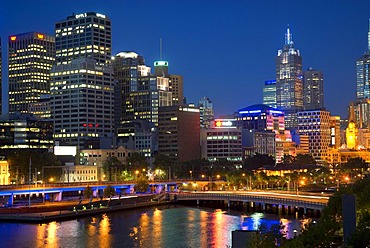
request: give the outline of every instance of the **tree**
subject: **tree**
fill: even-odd
[[[155,157],[155,159],[153,163],[154,167],[154,171],[158,171],[157,170],[170,173],[171,170],[171,173],[174,169],[175,164],[173,160],[170,157],[163,154],[156,154]],[[173,176],[171,175],[170,175],[171,177]]]
[[[107,185],[107,186],[104,190],[104,194],[105,196],[110,198],[116,194],[115,187],[114,189],[111,185]]]
[[[84,189],[83,194],[86,199],[90,199],[93,195],[93,191],[91,187],[89,186],[88,186]]]
[[[114,173],[117,177],[117,173],[122,171],[123,167],[123,164],[119,161],[117,157],[111,156],[112,157],[108,157],[103,163],[103,170],[105,174],[108,174],[108,181],[112,181],[112,176]]]
[[[266,154],[262,154],[256,153],[255,155],[247,158],[244,162],[245,168],[249,170],[252,170],[262,166],[269,165],[275,165],[275,159],[271,156]]]
[[[138,177],[136,181],[135,187],[135,191],[138,192],[147,192],[149,187],[149,184],[147,178],[144,176],[142,175]]]
[[[299,165],[316,165],[316,161],[311,154],[298,154],[295,158],[294,160],[294,164]]]
[[[285,164],[294,164],[295,162],[295,157],[291,155],[284,155],[282,159],[282,163]]]
[[[145,168],[145,169],[147,168],[149,164],[144,155],[134,152],[136,153],[132,153],[130,157],[127,159],[127,163],[128,167],[127,170],[132,172],[136,170],[141,170]]]

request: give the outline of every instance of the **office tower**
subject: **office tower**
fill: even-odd
[[[276,80],[268,80],[270,81],[265,81],[263,89],[263,104],[269,106],[273,108],[275,108],[277,107],[276,100]]]
[[[169,156],[172,159],[177,162],[181,162],[200,159],[200,126],[199,109],[193,107],[182,105],[184,106],[173,106],[159,107],[158,130],[159,131],[158,138],[158,153]]]
[[[317,162],[321,163],[325,158],[331,144],[331,127],[330,112],[323,110],[309,110],[305,111],[301,111],[297,113],[298,119],[298,130],[300,134],[304,134],[308,135],[309,139],[309,147],[310,153]]]
[[[84,147],[84,142],[89,139],[113,136],[114,110],[114,96],[113,71],[111,66],[97,66],[96,60],[87,58],[73,59],[69,64],[60,64],[52,68],[51,95],[51,114],[54,121],[54,139],[61,144],[75,145],[81,148]]]
[[[111,57],[111,20],[105,15],[93,12],[89,12],[80,14],[69,16],[64,20],[57,22],[55,25],[56,55],[56,64],[68,64],[72,59],[85,58],[95,59],[98,65],[105,65],[110,63]]]
[[[238,162],[242,162],[242,139],[241,130],[237,128],[235,119],[217,119],[212,121],[209,128],[200,130],[201,138],[201,158],[206,159],[210,161],[216,161],[221,159],[225,159],[229,161]]]
[[[31,114],[10,113],[12,114],[4,114],[0,116],[0,147],[1,155],[5,155],[6,150],[13,149],[43,149],[47,150],[53,147],[53,128],[52,121],[48,120],[38,120]]]
[[[9,113],[19,112],[24,113],[28,113],[28,105],[31,103],[38,102],[42,94],[50,94],[50,71],[54,62],[55,46],[55,38],[52,36],[36,32],[30,32],[11,36],[8,38],[8,65],[9,87]]]
[[[169,79],[169,91],[172,92],[172,105],[180,105],[184,104],[183,85],[183,77],[180,75],[173,74],[169,74],[168,69],[168,65],[169,65],[168,61],[164,61],[160,60],[161,61],[155,61],[154,64],[154,75],[158,77],[164,77]]]
[[[370,99],[370,20],[369,18],[368,29],[368,40],[367,49],[363,56],[356,61],[356,68],[357,88],[356,97],[357,99],[361,99],[365,98]]]
[[[71,16],[66,19],[55,24],[56,48],[56,66],[52,68],[51,95],[51,115],[54,122],[54,139],[61,144],[75,145],[82,149],[86,141],[106,137],[112,136],[114,131],[114,85],[113,70],[110,64],[111,54],[111,23],[108,17],[98,13],[90,12]]]
[[[43,94],[42,96],[41,94],[39,101],[33,103],[29,103],[28,110],[28,112],[33,114],[36,119],[51,119],[51,115],[50,98],[50,94]]]
[[[200,111],[200,127],[203,128],[210,128],[211,121],[215,120],[214,119],[214,115],[213,104],[211,100],[207,97],[202,97],[198,102],[198,107]]]
[[[321,71],[313,69],[312,67],[309,67],[307,71],[304,72],[303,91],[304,95],[303,99],[304,103],[304,109],[307,110],[320,109],[324,109],[324,89],[323,74]]]
[[[330,129],[331,141],[330,146],[337,149],[340,148],[341,144],[340,129],[340,116],[330,116]]]
[[[161,76],[150,75],[151,68],[145,65],[143,57],[133,52],[119,52],[114,58],[112,62],[117,83],[117,89],[115,94],[119,97],[116,102],[116,118],[117,128],[122,124],[131,122],[131,121],[140,119],[149,121],[157,125],[158,121],[158,108],[161,106],[168,106],[172,105],[172,92],[169,91],[169,78]]]
[[[238,118],[237,116],[238,127],[249,130],[264,131],[268,130],[273,131],[285,131],[284,112],[266,105],[256,104],[257,105],[252,105],[248,107],[238,110]]]
[[[2,112],[2,47],[1,36],[0,39],[0,115]]]
[[[285,126],[288,128],[297,128],[297,118],[296,113],[303,109],[303,94],[302,71],[302,58],[298,49],[294,48],[294,43],[292,39],[292,35],[288,25],[287,31],[285,35],[285,44],[282,50],[278,50],[278,54],[276,58],[276,94],[277,108],[283,110],[285,113]]]

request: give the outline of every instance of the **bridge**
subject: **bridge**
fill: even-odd
[[[296,213],[308,214],[311,212],[320,212],[328,203],[329,196],[313,195],[293,194],[285,193],[253,191],[243,192],[216,192],[205,192],[178,194],[176,196],[177,201],[196,201],[198,206],[200,202],[215,201],[220,201],[226,203],[229,209],[232,205],[239,205],[248,210],[259,211],[269,211],[278,213],[280,211],[288,213],[288,214],[298,212]]]
[[[185,201],[194,201],[198,204],[208,202],[221,202],[227,204],[227,208],[237,205],[241,206],[249,211],[268,211],[277,212],[282,211],[288,213],[300,212],[304,214],[314,211],[321,211],[328,203],[329,196],[320,194],[309,194],[301,192],[293,194],[289,192],[255,191],[192,191],[179,193],[179,188],[184,183],[189,183],[182,181],[162,181],[160,182],[150,182],[148,192],[155,193],[170,192],[176,200],[180,202]],[[40,197],[44,200],[61,201],[66,197],[72,194],[80,196],[88,184],[93,192],[93,196],[97,197],[103,194],[104,190],[109,184],[93,184],[92,183],[66,185],[60,184],[50,185],[39,187],[28,185],[24,185],[20,187],[0,187],[0,204],[2,199],[4,205],[9,206],[13,206],[14,200],[18,197],[28,198],[33,196]],[[123,183],[111,183],[109,185],[115,188],[117,194],[130,194],[134,193],[135,182],[127,182]]]
[[[3,202],[3,205],[11,207],[14,203],[14,199],[18,197],[23,197],[25,198],[34,196],[38,197],[42,196],[43,200],[62,201],[64,196],[65,197],[70,194],[81,195],[83,191],[88,186],[92,189],[94,198],[100,196],[98,195],[103,195],[103,191],[108,185],[112,186],[115,190],[117,194],[130,194],[134,193],[135,182],[127,182],[123,183],[108,183],[104,184],[94,183],[81,183],[59,184],[35,185],[22,185],[18,186],[10,185],[0,188],[0,203]],[[168,192],[176,192],[178,185],[183,182],[179,182],[160,181],[156,182],[150,182],[148,190],[158,194],[165,191]]]

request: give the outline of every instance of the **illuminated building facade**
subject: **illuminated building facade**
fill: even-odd
[[[146,157],[151,157],[158,149],[158,131],[156,126],[151,122],[147,120],[142,120],[134,120],[128,123],[123,124],[117,128],[118,144],[123,146],[128,149],[133,150],[138,153]]]
[[[263,89],[263,104],[269,106],[273,108],[275,108],[277,107],[276,98],[276,80],[268,80],[270,81],[265,81]]]
[[[330,116],[330,129],[331,141],[330,146],[334,148],[339,148],[341,145],[340,128],[340,116]]]
[[[307,71],[304,72],[303,91],[304,99],[303,97],[304,103],[304,109],[306,110],[319,109],[324,109],[324,86],[323,73],[310,67]]]
[[[298,117],[298,128],[299,134],[307,134],[309,138],[309,147],[310,153],[317,162],[323,162],[326,156],[330,146],[331,142],[331,131],[330,112],[322,110],[312,110],[308,111],[302,111],[297,113]]]
[[[184,105],[180,106],[173,106],[159,107],[158,130],[158,150],[159,154],[167,155],[168,156],[175,161],[181,162],[186,161],[195,160],[200,158],[200,123],[199,110],[200,109]]]
[[[169,91],[172,92],[172,105],[181,105],[185,102],[183,102],[184,98],[183,91],[183,78],[181,75],[169,74],[168,71],[168,65],[169,65],[168,61],[164,61],[160,60],[161,61],[155,61],[154,64],[154,75],[160,77],[165,77],[169,79]]]
[[[85,58],[95,59],[98,65],[106,65],[110,63],[111,57],[111,20],[105,15],[93,12],[88,12],[75,15],[69,16],[64,20],[57,22],[55,25],[56,55],[56,65],[69,63],[72,59]]]
[[[257,104],[238,110],[237,123],[238,121],[238,127],[249,130],[263,131],[267,130],[276,131],[281,131],[285,130],[284,112],[266,105]]]
[[[36,102],[28,104],[28,112],[33,114],[37,119],[50,119],[51,117],[50,97],[50,94],[45,94],[40,96],[40,100]]]
[[[210,128],[211,124],[211,121],[214,120],[214,115],[213,104],[211,100],[207,97],[202,97],[198,102],[198,107],[200,111],[200,124],[201,128],[206,128],[206,129]]]
[[[0,115],[2,112],[2,41],[0,36]]]
[[[169,91],[169,78],[161,76],[154,76],[150,74],[151,68],[145,65],[143,57],[133,52],[120,52],[114,57],[113,64],[115,79],[118,83],[115,92],[117,99],[115,105],[116,119],[115,121],[117,128],[121,125],[138,119],[147,120],[156,124],[157,126],[158,120],[158,108],[162,106],[168,106],[172,105],[172,92]]]
[[[0,148],[3,152],[8,149],[21,149],[25,148],[30,149],[49,149],[53,147],[53,125],[52,121],[44,120],[38,120],[30,114],[18,114],[6,114],[0,116]]]
[[[35,32],[30,32],[21,34],[9,36],[8,41],[8,65],[9,87],[9,113],[19,112],[22,113],[27,113],[29,104],[34,103],[39,101],[41,94],[50,94],[50,71],[54,63],[55,51],[55,40],[54,36],[44,34]]]
[[[284,111],[285,115],[285,124],[286,128],[297,128],[297,119],[296,112],[303,110],[303,103],[302,58],[298,49],[294,48],[294,43],[292,39],[292,35],[288,26],[285,36],[285,44],[283,49],[279,50],[276,59],[276,94],[277,108]]]
[[[363,56],[356,61],[356,71],[357,85],[356,98],[359,99],[363,99],[365,98],[370,99],[370,20],[369,18],[368,29],[368,40],[367,49]]]
[[[251,156],[253,156],[257,153],[262,154],[266,154],[275,157],[276,153],[276,146],[275,137],[276,135],[274,131],[261,131],[242,129],[242,144],[243,154],[244,158]]]
[[[275,163],[278,164],[282,163],[284,155],[296,156],[296,143],[292,141],[292,136],[290,132],[290,130],[284,130],[286,131],[276,132],[275,140],[276,144],[275,143],[276,148],[275,155]]]
[[[356,128],[356,124],[355,123],[351,121],[351,123],[350,121],[346,130],[346,140],[347,148],[350,149],[357,149],[358,147],[358,139],[357,141],[358,135],[358,128]]]
[[[0,185],[9,185],[10,183],[10,176],[9,165],[7,161],[5,160],[1,160],[0,163]]]
[[[237,128],[235,119],[215,119],[211,124],[211,128],[201,130],[201,158],[206,159],[210,161],[215,161],[221,159],[225,159],[229,161],[238,162],[242,162],[242,145],[241,130]]]
[[[114,115],[114,90],[113,71],[110,66],[98,66],[95,59],[82,58],[73,60],[68,64],[61,64],[53,67],[51,74],[52,78],[50,92],[51,90],[51,113],[54,123],[54,139],[62,144],[76,145],[82,148],[85,141],[91,139],[112,136],[114,131],[113,127]]]

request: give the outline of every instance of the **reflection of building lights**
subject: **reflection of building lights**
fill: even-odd
[[[253,223],[253,229],[256,230],[257,230],[261,223],[261,220],[263,216],[263,213],[255,213],[251,215],[251,216]]]

